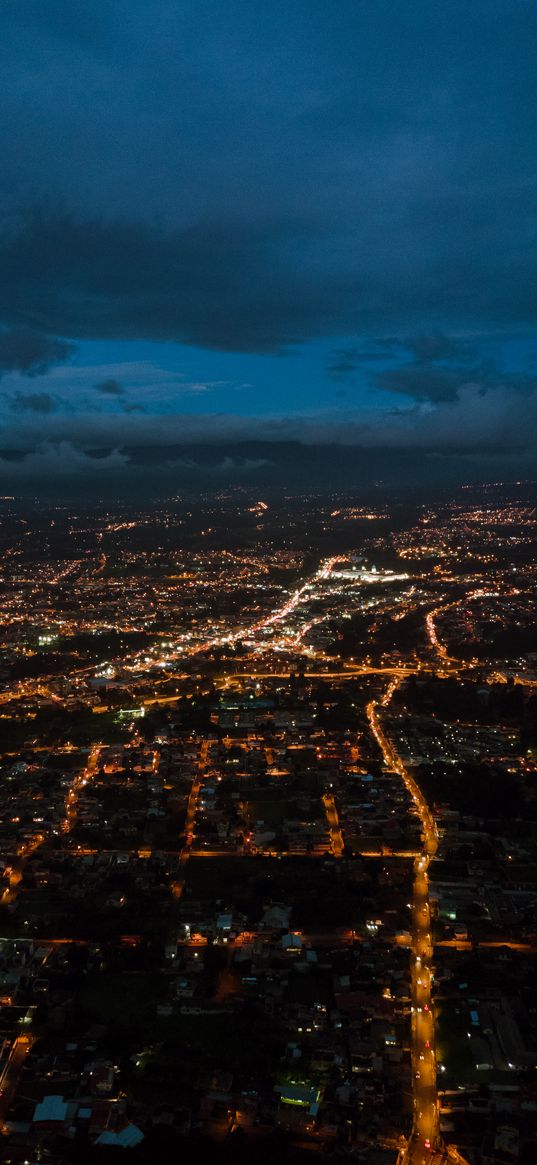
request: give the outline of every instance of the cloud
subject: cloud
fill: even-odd
[[[151,10],[139,0],[110,6],[95,0],[93,25],[89,25],[81,1],[46,4],[5,5],[2,148],[7,169],[3,192],[0,303],[6,321],[67,337],[171,339],[228,351],[276,352],[295,342],[327,336],[393,334],[419,337],[460,328],[518,328],[536,324],[534,279],[537,245],[532,158],[536,85],[532,46],[537,32],[537,9],[527,2],[474,0],[470,13],[461,0],[445,0],[441,8],[416,0],[410,17],[405,6],[379,0],[370,13],[350,0],[341,0],[338,22],[307,0],[274,0],[260,22],[241,0],[198,5],[157,0]]]
[[[131,454],[137,448],[156,449],[164,459],[166,450],[176,446],[193,448],[202,445],[222,449],[226,456],[228,445],[256,441],[272,445],[289,442],[326,447],[333,445],[360,448],[418,448],[434,450],[498,450],[502,445],[511,449],[535,449],[537,445],[537,383],[528,378],[516,383],[461,384],[456,395],[405,403],[388,411],[375,405],[364,408],[335,408],[331,410],[258,416],[223,413],[170,413],[163,415],[144,413],[64,412],[36,417],[29,412],[16,418],[3,436],[4,445],[15,451],[26,452],[45,440],[51,443],[66,442],[87,452],[121,448]]]
[[[227,414],[166,416],[103,414],[40,416],[39,425],[29,412],[17,421],[12,448],[0,451],[0,477],[8,489],[59,497],[78,489],[81,495],[140,497],[158,496],[182,483],[198,490],[201,482],[235,480],[311,488],[366,486],[379,479],[397,485],[468,480],[533,477],[537,474],[537,390],[513,397],[509,387],[481,388],[469,384],[454,401],[422,402],[392,410],[388,415],[379,409],[334,411],[319,414],[244,418]]]
[[[9,409],[14,412],[19,413],[31,412],[32,413],[49,414],[55,410],[57,406],[56,402],[52,396],[45,392],[25,394],[18,392],[13,396],[3,394]]]
[[[95,386],[100,393],[111,396],[119,396],[124,394],[125,390],[122,384],[116,378],[108,378],[99,382]]]
[[[43,331],[52,336],[61,333],[74,339],[175,341],[209,349],[259,354],[281,352],[298,343],[344,332],[372,336],[375,329],[443,314],[454,329],[464,324],[495,326],[500,317],[508,327],[536,322],[535,302],[528,292],[523,310],[520,299],[527,281],[514,262],[495,279],[487,268],[489,254],[476,256],[471,272],[440,263],[431,288],[432,273],[421,269],[416,247],[416,270],[385,269],[381,251],[375,258],[361,236],[353,238],[352,223],[329,246],[320,223],[303,212],[263,214],[257,209],[243,219],[230,212],[174,228],[134,219],[111,220],[104,215],[84,219],[70,211],[45,209],[20,212],[0,236],[0,314],[15,327],[28,317],[39,318]],[[415,335],[406,342],[421,362],[461,356],[461,345],[433,332]],[[336,379],[352,375],[359,362],[372,357],[349,346],[336,351],[329,373]],[[475,294],[460,296],[460,282],[473,284]],[[440,259],[431,254],[429,261],[437,265]]]
[[[534,55],[537,6],[529,0],[415,0],[412,5],[341,0],[336,22],[327,5],[277,0],[259,10],[243,0],[80,0],[4,4],[2,93],[5,111],[0,127],[5,176],[0,193],[0,372],[34,375],[70,355],[70,342],[98,341],[102,370],[58,367],[45,386],[55,400],[79,389],[94,397],[77,404],[81,416],[67,419],[58,404],[56,428],[44,413],[46,436],[79,448],[149,441],[225,440],[227,433],[268,433],[267,440],[418,441],[427,433],[441,445],[455,416],[483,423],[483,443],[491,439],[487,407],[506,414],[506,435],[513,429],[505,403],[510,396],[515,419],[531,407],[533,385],[487,367],[479,344],[466,338],[526,336],[536,323],[537,209],[533,165],[537,76]],[[260,384],[266,410],[267,384],[253,358],[239,378],[252,383],[242,418],[154,419],[127,411],[211,390],[197,372],[191,378],[142,368],[129,377],[114,364],[116,341],[172,341],[215,351],[282,354],[295,344],[334,346],[328,375],[335,385],[368,383],[381,403],[388,391],[402,402],[387,418],[364,412],[346,420],[312,415],[327,386],[311,389],[312,416],[255,419]],[[318,346],[296,354],[298,396],[289,391],[288,410],[296,413]],[[12,411],[13,443],[29,436],[32,406]],[[94,383],[114,379],[137,404],[122,404],[122,393],[95,390]],[[122,410],[119,420],[100,420],[90,412]]]
[[[266,458],[231,457],[227,457],[217,466],[218,470],[222,472],[237,471],[250,471],[265,468],[274,464],[271,460]]]
[[[403,361],[372,372],[368,369],[369,381],[372,386],[383,391],[403,395],[418,401],[438,403],[445,401],[455,401],[463,390],[472,387],[483,394],[498,387],[523,395],[531,394],[537,387],[537,377],[523,373],[507,373],[490,357],[479,357],[479,345],[474,341],[436,331],[410,336],[377,338],[376,343],[392,360],[407,357]]]
[[[474,364],[453,365],[424,360],[407,363],[377,372],[372,379],[377,388],[411,397],[418,401],[440,402],[455,401],[463,391],[470,388],[482,395],[498,389],[512,394],[514,409],[516,396],[526,397],[532,395],[537,389],[537,376],[524,373],[506,373],[491,360],[483,360]]]
[[[219,475],[233,475],[255,471],[273,466],[274,462],[267,458],[254,458],[238,455],[240,456],[227,456],[216,462],[208,460],[206,456],[202,461],[194,458],[179,458],[168,460],[165,464],[165,468],[169,470],[183,470],[204,476]]]
[[[472,383],[473,379],[466,368],[462,369],[436,366],[432,364],[414,362],[403,365],[397,368],[383,370],[375,375],[374,382],[377,387],[389,392],[402,394],[418,400],[441,401],[455,400],[463,387],[468,383]],[[477,375],[478,384],[481,378]]]
[[[355,374],[360,368],[364,366],[364,357],[358,348],[354,347],[341,347],[333,350],[331,362],[327,365],[326,372],[329,377],[337,382],[344,381],[349,381],[353,379]]]
[[[129,457],[115,449],[102,455],[89,454],[66,441],[56,443],[45,441],[19,457],[0,455],[0,478],[10,481],[27,480],[46,481],[51,478],[56,479],[68,478],[72,476],[89,476],[113,473],[124,470],[129,464]]]
[[[240,454],[223,456],[216,460],[204,451],[203,457],[198,456],[169,458],[163,461],[159,458],[157,466],[145,455],[140,461],[140,451],[123,451],[119,449],[88,451],[76,446],[72,441],[63,440],[58,442],[44,441],[37,443],[34,449],[21,452],[0,452],[0,479],[13,482],[56,481],[73,478],[113,479],[133,473],[139,476],[141,468],[167,476],[180,472],[196,478],[248,474],[272,466],[273,462],[269,458],[261,457],[255,458]]]
[[[74,346],[65,340],[38,332],[26,327],[19,326],[9,329],[0,330],[0,376],[8,372],[18,372],[28,376],[38,376],[44,374],[52,366],[67,360],[74,351]]]
[[[57,367],[46,373],[46,383],[56,391],[74,396],[84,393],[94,395],[95,390],[106,399],[122,396],[133,390],[144,395],[144,400],[154,397],[157,401],[167,397],[204,395],[214,388],[230,385],[228,381],[207,379],[189,379],[185,373],[162,365],[152,359],[133,359],[99,364],[74,364],[67,367]]]
[[[426,364],[441,361],[467,361],[475,358],[475,346],[466,340],[455,337],[437,331],[427,334],[421,334],[407,337],[403,342],[404,346],[411,352],[416,362]],[[394,340],[393,345],[400,345],[401,341]]]
[[[474,383],[461,387],[456,399],[443,399],[434,404],[428,402],[418,403],[411,408],[396,410],[373,425],[367,425],[361,437],[363,445],[369,447],[383,445],[394,448],[421,449],[430,453],[444,452],[448,454],[479,453],[498,454],[502,451],[528,453],[537,461],[537,388],[513,396],[511,385],[499,385],[486,389]]]
[[[38,315],[47,331],[59,331],[76,338],[171,340],[230,351],[271,352],[335,326],[342,309],[335,312],[330,274],[325,276],[322,289],[284,253],[303,224],[293,224],[286,218],[243,222],[232,216],[166,232],[142,221],[107,221],[104,217],[82,220],[70,214],[37,211],[21,216],[18,227],[0,239],[0,313],[16,321],[21,315]]]
[[[425,370],[440,369],[436,384],[432,383],[430,396],[442,398],[446,393],[451,396],[452,390],[449,375],[454,365],[463,365],[477,358],[477,346],[464,339],[437,331],[401,337],[389,336],[379,336],[370,339],[368,347],[350,346],[334,348],[332,358],[326,369],[327,376],[338,382],[352,382],[359,372],[370,375],[370,364],[399,356],[403,353],[413,358],[399,369],[389,368],[373,376],[372,383],[389,391],[400,391],[419,397],[429,395],[425,390]],[[461,374],[457,371],[454,380],[462,384]],[[413,379],[415,383],[415,392],[409,386]],[[434,383],[434,373],[430,379]],[[468,373],[463,376],[468,380]]]

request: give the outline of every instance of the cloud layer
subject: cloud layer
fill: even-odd
[[[0,260],[0,311],[18,327],[38,321],[41,331],[64,336],[171,338],[224,349],[264,351],[320,335],[416,326],[517,326],[535,323],[536,199],[529,158],[534,144],[537,84],[532,47],[537,33],[537,10],[531,2],[446,0],[441,9],[419,0],[410,7],[379,0],[365,16],[362,6],[343,0],[336,21],[325,5],[299,0],[292,5],[277,0],[260,15],[240,0],[228,4],[158,1],[150,11],[136,0],[111,6],[96,0],[91,27],[82,0],[28,3],[4,6],[4,158],[9,159]]]
[[[444,0],[444,4],[340,1],[336,15],[319,0],[275,0],[261,9],[242,0],[116,1],[51,0],[4,4],[0,13],[4,114],[0,126],[4,179],[0,187],[0,354],[6,447],[25,453],[15,473],[34,472],[35,465],[85,467],[96,447],[107,450],[110,472],[122,472],[133,457],[121,451],[144,445],[254,439],[374,447],[520,450],[532,447],[536,387],[528,366],[505,366],[489,353],[507,338],[534,336],[537,312],[537,194],[533,163],[537,101],[537,8],[532,0]],[[159,417],[159,393],[183,409],[226,379],[158,370],[146,359],[135,394],[116,354],[118,344],[183,344],[205,353],[244,353],[251,361],[242,403],[226,413]],[[313,387],[310,408],[300,415],[290,390],[287,411],[260,418],[255,361],[262,354],[294,354],[297,382],[307,394],[307,353],[325,342],[324,382],[341,407],[334,411]],[[102,371],[80,370],[75,349],[98,344]],[[38,391],[25,381],[55,367],[56,381]],[[78,395],[82,376],[93,401]]]

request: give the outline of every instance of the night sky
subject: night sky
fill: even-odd
[[[247,481],[353,485],[374,479],[404,484],[536,476],[537,420],[537,6],[534,0],[339,0],[333,5],[323,0],[150,0],[3,0],[0,16],[2,66],[0,292],[0,484],[3,490],[69,489],[76,480],[93,489],[166,491],[185,482]]]

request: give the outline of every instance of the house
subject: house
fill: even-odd
[[[68,1103],[59,1095],[49,1095],[44,1097],[42,1101],[36,1105],[33,1116],[33,1125],[42,1129],[58,1129],[60,1125],[63,1125],[67,1118],[69,1107]]]
[[[316,1086],[311,1086],[300,1084],[283,1084],[275,1086],[274,1090],[280,1094],[280,1104],[294,1106],[308,1110],[308,1115],[313,1116],[317,1115],[319,1106],[320,1092]]]
[[[140,1129],[133,1124],[129,1123],[119,1132],[105,1130],[96,1138],[95,1145],[112,1146],[126,1148],[134,1148],[144,1139],[144,1135]]]
[[[302,947],[302,939],[300,935],[290,932],[281,937],[281,945],[284,950],[293,951],[300,951]]]

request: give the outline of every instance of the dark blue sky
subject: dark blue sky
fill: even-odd
[[[359,450],[408,450],[478,473],[534,474],[537,416],[536,4],[525,0],[422,0],[271,0],[269,5],[250,1],[128,0],[4,0],[0,13],[3,91],[0,244],[0,356],[1,482],[95,472],[94,449],[111,450],[98,469],[115,477],[137,470],[139,448],[156,450],[173,478],[174,448],[201,444],[297,440],[309,445],[340,443]],[[242,465],[227,456],[226,474]]]

